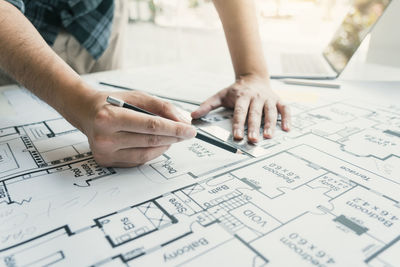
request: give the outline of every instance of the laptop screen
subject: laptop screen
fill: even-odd
[[[341,73],[368,33],[372,27],[383,13],[386,8],[389,4],[391,0],[354,0],[353,4],[346,16],[341,26],[337,31],[329,44],[326,48],[323,53],[325,57],[337,73]]]

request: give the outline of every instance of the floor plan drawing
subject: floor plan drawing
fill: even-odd
[[[399,146],[400,130],[400,124],[399,111],[396,106],[369,108],[365,108],[361,103],[358,107],[349,101],[325,103],[320,106],[309,107],[299,104],[293,104],[291,108],[293,116],[292,131],[286,134],[277,127],[276,135],[274,139],[267,139],[263,140],[256,146],[248,144],[246,140],[239,142],[233,141],[231,133],[231,118],[225,113],[211,115],[203,120],[207,122],[200,126],[205,131],[255,156],[267,155],[274,152],[276,146],[281,149],[283,144],[309,133],[323,138],[329,140],[332,145],[339,144],[342,156],[353,162],[357,161],[358,166],[363,166],[368,169],[372,167],[385,176],[391,177],[393,173],[400,171],[400,150]],[[335,147],[334,155],[338,154]]]
[[[146,164],[130,169],[106,168],[99,166],[93,159],[85,136],[60,117],[50,116],[28,123],[9,124],[0,129],[0,266],[203,266],[207,264],[234,266],[399,266],[400,236],[400,108],[395,106],[355,105],[349,101],[324,101],[317,104],[292,104],[293,122],[292,132],[286,133],[278,130],[276,138],[262,141],[257,145],[233,141],[230,135],[231,112],[219,110],[204,118],[198,125],[203,131],[231,143],[249,155],[233,154],[195,139],[176,144],[162,156]]]

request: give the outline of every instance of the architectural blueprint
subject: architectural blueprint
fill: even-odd
[[[400,266],[400,106],[355,103],[350,101],[322,100],[315,103],[292,103],[292,132],[286,133],[278,130],[274,139],[264,140],[256,145],[233,141],[230,134],[231,112],[223,110],[210,114],[197,125],[207,133],[231,143],[244,151],[244,155],[233,154],[195,139],[176,144],[162,156],[144,165],[130,169],[103,168],[94,161],[85,137],[56,113],[22,89],[11,88],[0,91],[0,102],[9,105],[0,111],[8,116],[0,124],[0,266],[182,266],[224,265],[229,266]],[[41,106],[40,114],[24,115],[15,113],[16,99],[22,99],[32,106]]]

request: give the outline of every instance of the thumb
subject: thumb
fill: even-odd
[[[218,93],[215,95],[209,98],[201,104],[199,108],[191,113],[191,115],[193,119],[197,119],[207,114],[211,111],[217,108],[222,106],[221,98]]]

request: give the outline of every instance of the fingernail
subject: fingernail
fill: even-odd
[[[243,137],[243,132],[239,129],[235,129],[234,132],[234,138],[238,139],[242,139]]]
[[[253,139],[254,142],[254,139],[257,143],[258,139],[258,134],[254,131],[253,131],[249,133],[249,138]]]
[[[184,137],[190,139],[188,138],[192,138],[195,137],[197,133],[195,128],[193,127],[188,127],[188,129],[186,129],[184,133]]]
[[[289,130],[289,126],[287,122],[283,122],[283,126],[284,130]]]
[[[271,128],[266,129],[264,130],[264,134],[268,136],[270,139],[272,136],[272,132]]]

